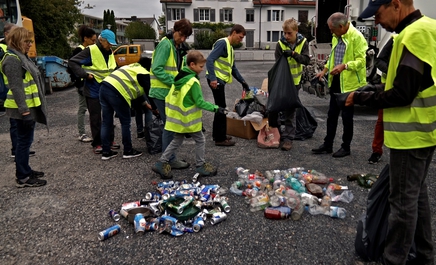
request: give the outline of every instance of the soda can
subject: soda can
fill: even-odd
[[[148,231],[156,231],[158,227],[156,223],[156,222],[149,221],[147,222],[146,220],[145,225],[145,230]]]
[[[143,214],[139,213],[138,212],[135,216],[134,221],[134,225],[135,231],[136,233],[140,233],[140,232],[144,233],[146,229],[146,222],[144,217]]]
[[[146,193],[145,199],[153,201],[157,201],[161,199],[161,194],[154,192],[150,192]]]
[[[193,176],[192,181],[194,183],[196,183],[200,174],[198,173],[197,173]]]
[[[118,222],[120,219],[120,215],[114,210],[110,210],[109,212],[109,216],[111,216],[114,221]]]
[[[225,212],[227,213],[230,212],[230,206],[229,206],[225,197],[221,197],[220,202],[221,207],[224,211]]]
[[[121,229],[121,226],[117,224],[104,230],[100,232],[99,231],[98,238],[101,242],[102,241],[111,237],[115,235],[120,233]]]
[[[204,220],[202,216],[200,214],[199,217],[198,215],[194,221],[192,228],[194,232],[199,232],[204,226]]]
[[[225,220],[226,220],[227,216],[224,212],[217,212],[213,214],[211,218],[210,223],[213,225],[217,224]]]

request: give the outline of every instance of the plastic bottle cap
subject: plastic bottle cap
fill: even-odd
[[[333,178],[329,178],[329,182],[333,182],[335,180]]]

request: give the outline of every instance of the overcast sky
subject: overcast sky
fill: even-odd
[[[103,18],[103,12],[108,9],[113,10],[116,17],[129,17],[133,16],[142,17],[153,17],[154,14],[157,18],[163,14],[162,9],[162,5],[159,0],[84,0],[84,4],[81,6],[82,10],[82,13],[89,15],[98,17]],[[84,8],[82,7],[89,6],[93,7],[92,9]]]

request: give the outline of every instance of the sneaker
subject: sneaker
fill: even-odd
[[[118,154],[118,152],[112,151],[112,150],[108,152],[103,152],[102,155],[101,159],[104,160],[108,160],[117,156]]]
[[[152,168],[152,169],[155,173],[159,174],[162,179],[170,179],[173,177],[171,173],[171,167],[169,163],[167,162],[163,162],[159,161],[158,160]]]
[[[371,164],[377,164],[381,159],[381,157],[382,155],[378,153],[375,152],[373,153],[372,154],[368,160],[368,163]]]
[[[183,160],[178,160],[176,161],[172,161],[169,163],[172,169],[184,169],[189,168],[190,164]]]
[[[120,145],[115,142],[112,142],[111,147],[112,150],[116,149],[120,149]]]
[[[78,140],[82,142],[89,142],[93,141],[93,139],[85,134],[82,134],[82,135],[78,137]]]
[[[218,146],[234,146],[235,144],[235,142],[230,140],[226,140],[228,139],[225,140],[221,142],[215,142],[215,145]]]
[[[145,132],[141,131],[143,132],[138,132],[137,134],[137,138],[140,139],[145,137]]]
[[[40,172],[32,170],[31,176],[29,177],[34,178],[40,178],[44,177],[44,172]]]
[[[284,141],[283,146],[282,144],[281,150],[286,151],[287,151],[291,150],[292,146],[292,142],[288,140],[289,141]]]
[[[29,157],[35,156],[36,154],[36,152],[34,151],[29,151]],[[10,157],[13,158],[15,158],[15,154],[16,153],[12,152]]]
[[[95,149],[93,150],[95,154],[101,154],[102,152],[102,147],[103,146],[99,145],[93,148]]]
[[[129,152],[125,152],[124,150],[123,154],[123,158],[125,158],[125,159],[137,157],[142,155],[143,153],[132,148]]]
[[[17,186],[18,188],[31,187],[37,187],[46,185],[47,182],[48,181],[37,178],[28,177],[27,181],[23,182],[22,182],[18,179],[16,179]]]
[[[202,176],[215,176],[217,173],[217,168],[213,166],[209,163],[205,163],[201,166],[196,168],[196,172],[200,174]]]

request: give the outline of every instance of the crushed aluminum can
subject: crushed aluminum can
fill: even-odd
[[[216,212],[218,213],[214,213],[211,218],[210,223],[213,225],[217,224],[225,220],[226,220],[227,216],[224,212]]]
[[[197,173],[193,176],[192,181],[194,183],[196,183],[198,181],[198,177],[201,175],[198,173]]]
[[[117,224],[102,231],[98,233],[98,239],[102,241],[111,237],[117,234],[119,234],[121,230],[121,226]]]
[[[223,210],[223,211],[227,213],[230,212],[230,207],[227,202],[227,198],[225,197],[220,197],[219,204],[220,202],[221,207]]]
[[[138,212],[135,216],[134,220],[134,224],[135,232],[138,233],[144,233],[146,229],[146,222],[143,214],[139,213]]]
[[[194,232],[198,232],[204,227],[204,223],[205,224],[202,216],[199,215],[195,218],[192,228]]]
[[[112,219],[116,222],[118,222],[120,219],[120,214],[119,214],[114,210],[110,210],[109,212],[109,216],[113,218]]]

